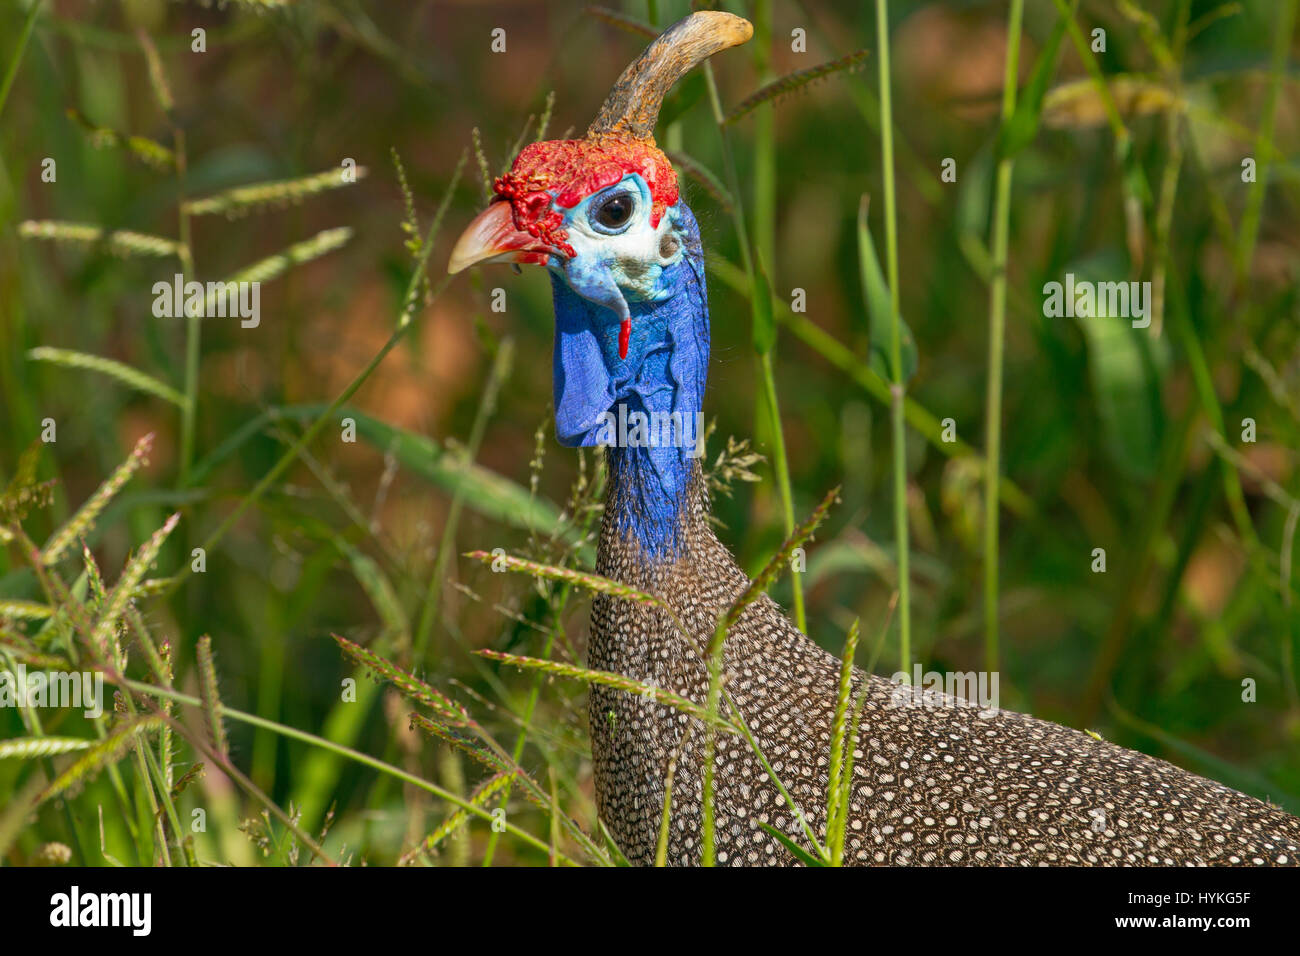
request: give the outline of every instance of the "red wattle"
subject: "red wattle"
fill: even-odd
[[[621,323],[619,337],[619,351],[620,359],[626,359],[629,347],[631,323],[629,318],[624,318]]]

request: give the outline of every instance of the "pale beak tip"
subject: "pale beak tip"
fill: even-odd
[[[466,228],[455,244],[447,265],[448,275],[454,275],[476,264],[492,261],[502,261],[512,256],[519,257],[549,253],[550,249],[527,233],[514,229],[510,204],[495,201],[476,217]],[[531,258],[515,261],[538,261]]]
[[[491,257],[496,252],[490,236],[485,236],[482,230],[474,227],[479,225],[477,219],[459,238],[452,250],[448,261],[447,270],[449,275],[454,275],[463,271],[475,263]]]

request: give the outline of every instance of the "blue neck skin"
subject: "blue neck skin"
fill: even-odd
[[[627,302],[631,313],[631,335],[626,359],[619,358],[619,314],[576,294],[560,276],[552,274],[556,326],[554,373],[557,436],[563,445],[578,446],[609,444],[608,411],[617,422],[623,404],[629,417],[638,411],[662,422],[671,412],[683,428],[671,444],[618,443],[609,448],[609,489],[606,502],[618,531],[635,539],[651,562],[669,563],[680,554],[682,519],[695,469],[696,435],[708,365],[709,327],[703,256],[696,220],[683,202],[673,208],[684,247],[682,260],[664,269],[659,286],[667,292],[659,301]]]

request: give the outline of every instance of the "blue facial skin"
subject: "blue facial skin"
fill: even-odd
[[[703,255],[697,222],[688,207],[680,201],[664,213],[679,249],[661,266],[662,255],[635,261],[584,252],[589,248],[602,249],[602,242],[575,244],[578,256],[563,260],[553,257],[550,264],[556,321],[553,369],[557,436],[564,446],[595,446],[609,439],[604,414],[625,403],[628,413],[679,413],[691,441],[659,446],[611,447],[608,454],[611,488],[609,506],[620,531],[633,537],[652,561],[672,561],[680,551],[681,513],[692,477],[695,430],[706,381],[709,346],[709,326]],[[630,193],[638,205],[629,228],[648,230],[649,193],[640,177],[633,174],[568,211],[570,217],[587,215],[590,209],[621,190]],[[632,317],[627,358],[619,357],[619,328],[624,315]],[[644,234],[647,248],[660,250],[659,240]]]

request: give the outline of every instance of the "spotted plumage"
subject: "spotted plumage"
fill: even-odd
[[[710,333],[703,250],[695,218],[678,194],[675,173],[651,137],[660,101],[679,76],[704,57],[749,38],[750,24],[729,14],[705,10],[673,25],[622,75],[585,140],[537,143],[524,150],[497,187],[499,198],[470,225],[453,249],[449,271],[500,260],[544,265],[551,272],[557,328],[553,355],[556,435],[567,446],[608,446],[609,490],[597,559],[598,573],[659,596],[674,612],[602,595],[594,600],[589,663],[705,704],[709,681],[703,651],[718,621],[750,583],[711,529],[698,455]],[[941,694],[899,695],[899,686],[855,670],[853,694],[864,699],[848,804],[845,860],[854,864],[1071,865],[1295,864],[1300,853],[1300,818],[1164,762],[1029,716],[984,709]],[[824,841],[828,770],[841,664],[796,629],[766,595],[748,607],[724,643],[724,686],[795,806],[791,808],[744,737],[721,736],[715,769],[716,860],[728,865],[782,865],[797,861],[765,825],[806,846],[805,827]],[[643,694],[593,686],[589,715],[599,815],[632,863],[654,862],[669,777],[673,778],[666,860],[685,865],[701,862],[704,731],[696,720]]]
[[[845,862],[864,865],[1295,865],[1300,858],[1300,818],[1160,760],[1025,714],[987,711],[945,694],[898,695],[898,684],[854,670],[854,696],[867,686],[848,815]],[[662,596],[695,640],[685,638],[662,611],[602,596],[593,606],[589,666],[615,671],[703,703],[709,678],[698,648],[749,581],[711,529],[698,474],[683,516],[682,550],[671,564],[648,563],[635,540],[619,533],[613,510],[605,521],[598,554],[598,572]],[[726,685],[766,757],[819,839],[824,832],[831,732],[840,661],[806,638],[766,596],[746,611],[724,644]],[[593,687],[589,707],[597,798],[601,816],[631,863],[649,864],[655,858],[668,764],[675,763],[667,861],[685,866],[700,862],[702,724],[642,695]],[[800,824],[743,737],[722,736],[716,763],[716,861],[728,865],[791,865],[795,859],[759,822],[799,839]],[[623,493],[616,483],[609,491],[613,502]]]

